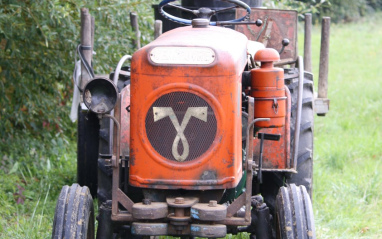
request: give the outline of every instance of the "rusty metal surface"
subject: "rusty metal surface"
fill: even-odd
[[[195,224],[191,224],[191,235],[197,237],[217,238],[225,237],[227,233],[227,229],[225,225],[220,225],[214,224],[216,225]]]
[[[272,63],[280,60],[280,56],[278,52],[274,49],[270,48],[264,48],[266,49],[261,49],[255,53],[254,60],[262,63],[261,65],[262,67],[260,68],[272,68],[273,64],[267,64],[267,66],[264,66],[264,63]]]
[[[177,225],[168,224],[168,234],[166,235],[181,236],[189,236],[191,234],[190,225],[185,226],[181,226]]]
[[[264,169],[263,167],[262,171],[267,172],[278,172],[282,173],[280,172],[287,173],[297,173],[297,171],[296,170],[292,168],[288,169]]]
[[[285,95],[284,78],[284,73],[283,69],[274,67],[272,63],[280,59],[279,53],[274,49],[266,48],[258,51],[255,56],[255,61],[261,61],[261,68],[251,69],[251,96],[255,98],[255,111],[254,118],[270,118],[270,121],[261,121],[255,124],[255,127],[262,128],[273,128],[285,126],[285,120],[286,108],[285,103],[286,99]]]
[[[127,85],[126,87],[122,89],[121,94],[121,102],[119,111],[120,113],[120,118],[119,118],[121,126],[121,150],[122,156],[128,156],[130,152],[130,113],[128,109],[130,106],[130,85]]]
[[[291,139],[290,134],[290,130],[291,112],[291,94],[289,88],[286,86],[284,86],[285,90],[286,98],[287,96],[286,105],[286,110],[285,129],[285,152],[286,158],[285,158],[287,170],[291,168],[290,151],[290,143]]]
[[[121,131],[121,127],[118,119],[121,113],[120,110],[121,101],[120,95],[114,112],[116,117],[109,115],[105,115],[102,117],[110,118],[114,123],[114,132],[116,132],[114,136],[113,142],[117,143],[113,145],[112,168],[113,166],[112,185],[112,220],[131,221],[133,216],[131,214],[132,210],[133,202],[120,188],[120,158],[121,154],[120,145],[121,139],[120,135]],[[119,204],[120,204],[128,211],[119,212]]]
[[[166,223],[148,223],[134,222],[131,227],[131,231],[133,235],[150,236],[158,236],[167,235],[168,231],[168,224]]]
[[[248,220],[244,218],[238,217],[230,217],[232,218],[227,218],[224,220],[223,221],[219,221],[218,223],[223,224],[229,226],[247,226],[251,224],[251,218]]]
[[[125,211],[120,211],[122,212],[118,212],[118,213],[113,215],[112,213],[111,218],[114,221],[133,221],[133,217],[132,214],[129,213]]]
[[[285,59],[296,60],[298,55],[297,44],[297,11],[253,8],[251,10],[250,21],[255,21],[260,18],[263,22],[263,27],[258,27],[255,25],[239,25],[235,26],[235,30],[245,34],[249,40],[263,42],[267,47],[276,49],[278,52],[282,47],[281,41],[285,38],[289,39],[290,43],[280,55],[281,59]],[[236,13],[236,17],[244,16],[247,12],[237,8]]]
[[[195,204],[199,202],[199,198],[195,197],[177,197],[175,198],[166,198],[166,200],[167,204],[171,207],[178,208],[189,208]]]
[[[132,213],[134,218],[139,219],[149,219],[151,220],[156,219],[163,218],[167,217],[168,213],[168,208],[167,203],[156,202],[152,202],[149,204],[139,203],[135,203],[132,208]]]
[[[263,161],[262,170],[265,171],[291,172],[295,172],[292,166],[293,165],[291,156],[290,151],[290,122],[291,102],[291,98],[289,90],[286,86],[284,86],[287,99],[286,100],[285,126],[278,128],[261,129],[261,133],[276,134],[282,135],[279,141],[270,141],[268,140],[264,141],[263,156]],[[258,157],[260,150],[260,141],[257,137],[254,141],[254,153],[255,157],[254,161],[258,162],[259,158]]]
[[[145,188],[201,190],[233,188],[238,184],[242,176],[242,165],[241,134],[236,133],[241,131],[241,74],[247,61],[246,37],[239,33],[225,28],[211,26],[206,28],[183,27],[163,34],[153,42],[137,51],[133,57],[131,67],[131,142],[129,182],[132,186]],[[199,139],[191,134],[185,139],[186,133],[182,134],[181,130],[188,131],[188,126],[185,121],[185,128],[181,127],[188,109],[182,110],[173,121],[168,117],[149,122],[153,126],[147,127],[146,118],[148,113],[154,114],[153,104],[161,97],[174,92],[185,92],[199,97],[208,103],[216,119],[216,136],[208,149],[190,161],[181,157],[186,140],[191,147],[191,141]],[[215,61],[210,64],[193,65],[169,63],[155,63],[150,58],[152,50],[161,47],[175,47],[174,52],[179,48],[197,47],[201,49],[209,48],[215,52]],[[166,121],[169,126],[168,137],[157,137],[165,147],[169,147],[169,152],[176,160],[172,160],[163,156],[154,147],[149,139],[147,129],[158,127],[160,121]],[[185,58],[195,59],[195,53],[186,56],[182,55],[175,55],[181,63]],[[206,124],[206,122],[195,117],[191,118],[201,124]],[[185,104],[181,99],[170,103]],[[201,59],[204,59],[204,51],[201,50]],[[159,107],[171,107],[174,105],[168,104]],[[174,46],[174,42],[183,44]],[[195,131],[202,129],[196,126]],[[160,56],[164,61],[165,56]],[[189,152],[189,157],[194,152]],[[202,107],[199,105],[191,107]]]
[[[191,207],[191,217],[198,220],[207,221],[220,221],[225,219],[227,214],[227,207],[224,205],[216,205],[212,203],[206,204],[198,203]]]
[[[132,208],[134,204],[134,202],[127,196],[125,194],[121,189],[118,189],[116,195],[117,196],[116,199],[121,205],[127,209],[127,211],[131,213],[132,212]]]
[[[234,202],[227,207],[227,218],[229,218],[236,214],[240,208],[242,208],[245,204],[246,197],[246,193],[244,191],[244,193],[239,196],[239,197],[234,200]]]

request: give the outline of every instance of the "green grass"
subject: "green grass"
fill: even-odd
[[[75,179],[75,150],[71,152],[67,149],[76,149],[76,145],[68,143],[63,145],[62,148],[57,147],[56,154],[50,154],[48,158],[41,152],[36,152],[34,148],[25,148],[19,150],[19,156],[24,152],[24,157],[18,157],[13,159],[12,156],[1,155],[3,165],[0,172],[0,238],[51,238],[51,230],[56,202],[59,193],[63,185],[73,183]],[[9,145],[13,147],[17,147],[17,145]]]
[[[346,25],[331,25],[329,85],[330,111],[326,117],[315,117],[314,193],[313,202],[318,238],[382,238],[382,130],[382,78],[382,27],[382,13],[359,22]],[[313,70],[317,80],[320,37],[320,29],[316,27],[313,34]]]
[[[378,14],[363,21],[346,25],[332,25],[331,32],[330,60],[329,95],[331,102],[330,113],[325,117],[315,117],[315,150],[314,191],[313,204],[318,238],[382,238],[382,116],[382,63],[382,14]],[[56,147],[56,151],[48,157],[42,152],[35,152],[32,147],[24,147],[24,155],[0,155],[0,238],[50,238],[56,200],[62,186],[75,182],[75,145],[68,143]],[[314,72],[317,80],[320,29],[315,26],[313,34],[313,54]],[[24,203],[16,203],[19,198]],[[23,147],[12,144],[10,147]],[[304,42],[300,36],[300,45]]]

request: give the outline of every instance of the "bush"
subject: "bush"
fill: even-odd
[[[324,16],[330,16],[333,22],[349,22],[358,20],[362,17],[373,12],[382,10],[382,0],[349,0],[345,1],[337,0],[303,0],[299,1],[293,0],[281,0],[277,1],[271,0],[264,0],[264,5],[269,8],[290,9],[297,10],[302,18],[304,13],[312,13],[315,22]]]
[[[271,8],[283,9],[294,10],[298,11],[299,15],[302,20],[305,13],[311,13],[318,16],[323,10],[323,9],[327,8],[330,4],[328,0],[306,0],[302,1],[290,0],[281,0],[277,1],[271,0],[265,0],[264,2],[264,6]]]
[[[139,0],[122,1],[116,0],[92,1],[83,1],[71,0],[63,1],[53,0],[49,1],[41,0],[27,1],[17,0],[0,1],[0,137],[0,158],[14,154],[19,155],[28,155],[28,145],[36,141],[39,149],[48,154],[55,151],[54,147],[64,147],[69,144],[57,146],[51,143],[52,139],[63,138],[65,142],[72,140],[75,135],[75,125],[69,121],[69,116],[73,85],[71,77],[74,66],[75,50],[80,40],[80,8],[87,7],[95,18],[96,23],[95,38],[95,48],[94,64],[96,73],[107,74],[115,67],[118,61],[123,55],[132,53],[134,49],[130,40],[133,35],[129,22],[129,11],[136,11],[139,15],[143,44],[148,42],[151,38],[151,31],[153,20],[151,8],[151,1]]]
[[[334,22],[340,22],[338,21],[348,22],[355,21],[357,20],[366,14],[368,7],[366,0],[349,0],[345,1],[337,0],[331,0],[330,3],[331,3],[331,7],[325,10],[324,13],[325,14],[331,17]]]

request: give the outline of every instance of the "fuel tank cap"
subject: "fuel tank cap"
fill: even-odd
[[[192,27],[195,28],[205,28],[209,26],[210,21],[207,19],[200,18],[196,18],[192,20]]]

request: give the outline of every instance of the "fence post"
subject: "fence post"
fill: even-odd
[[[158,38],[162,33],[162,26],[163,24],[161,20],[156,20],[154,26],[154,39]]]
[[[141,34],[140,34],[138,22],[137,15],[136,13],[131,12],[130,15],[130,21],[132,28],[135,33],[135,39],[133,41],[134,45],[138,48],[137,49],[141,48],[140,37]]]
[[[311,38],[312,20],[312,16],[310,13],[306,13],[305,16],[305,23],[304,42],[304,67],[305,71],[312,72],[311,52]]]

